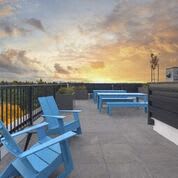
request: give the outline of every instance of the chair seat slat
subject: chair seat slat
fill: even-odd
[[[36,154],[31,154],[33,155],[27,156],[27,160],[29,161],[31,165],[34,169],[35,170],[38,172],[40,172],[48,166],[48,164],[43,160],[39,158]]]
[[[36,153],[36,155],[47,163],[49,164],[53,162],[59,155],[60,154],[58,154],[52,150],[48,148],[47,148],[43,150],[41,150],[41,151]]]

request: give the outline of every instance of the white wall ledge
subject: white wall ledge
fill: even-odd
[[[171,141],[177,145],[178,145],[178,129],[175,128],[160,121],[154,118],[151,119],[154,119],[154,123],[155,123],[153,127],[153,131],[154,130],[161,135]]]

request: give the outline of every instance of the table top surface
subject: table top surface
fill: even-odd
[[[115,89],[113,90],[92,90],[95,91],[123,91],[123,89]]]
[[[101,92],[103,93],[98,93],[96,94],[100,96],[103,95],[120,95],[125,96],[123,95],[128,96],[132,96],[130,95],[135,96],[147,96],[147,94],[141,93],[105,93]]]
[[[112,93],[113,92],[125,92],[127,90],[93,90],[93,92],[103,92],[101,93],[106,92],[106,93],[110,92]]]

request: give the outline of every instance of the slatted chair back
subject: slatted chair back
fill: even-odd
[[[49,108],[50,110],[53,115],[60,115],[61,114],[59,109],[53,96],[47,96],[46,99],[48,103]]]
[[[5,145],[9,152],[11,152],[14,156],[18,156],[21,152],[22,154],[22,151],[18,145],[17,145],[15,141],[11,136],[7,129],[5,127],[2,121],[0,119],[0,134],[3,135],[4,138],[1,139],[1,142]]]
[[[54,134],[63,133],[67,131],[73,131],[77,133],[77,134],[81,134],[82,133],[80,123],[79,117],[78,113],[82,111],[80,110],[62,110],[60,111],[64,113],[67,112],[73,115],[73,116],[72,120],[68,121],[63,121],[62,117],[61,119],[59,118],[60,116],[63,117],[60,112],[57,105],[55,100],[53,96],[47,96],[43,97],[39,97],[38,99],[40,103],[44,116],[49,124],[48,134]],[[56,120],[58,123],[52,121]],[[52,117],[48,116],[51,115]]]
[[[60,128],[60,126],[62,130],[63,125],[63,121],[60,119],[55,118],[53,117],[49,117],[55,115],[57,115],[55,116],[59,115],[59,111],[58,113],[55,107],[53,110],[52,106],[50,106],[48,102],[47,97],[38,97],[39,102],[42,110],[43,114],[46,115],[45,117],[46,121],[48,124],[48,129],[51,130],[49,129]],[[50,116],[47,116],[48,114]],[[54,112],[55,111],[57,112]]]

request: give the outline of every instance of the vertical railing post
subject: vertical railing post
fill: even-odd
[[[3,122],[4,120],[4,114],[3,110],[4,112],[3,103],[3,89],[0,85],[0,98],[1,112],[0,110],[1,118],[0,118]],[[0,162],[2,160],[1,149],[0,150]]]
[[[53,85],[53,97],[56,98],[56,85]]]
[[[33,87],[31,86],[29,86],[29,103],[28,101],[29,109],[29,115],[30,125],[33,125],[33,100],[32,102],[33,98]]]

